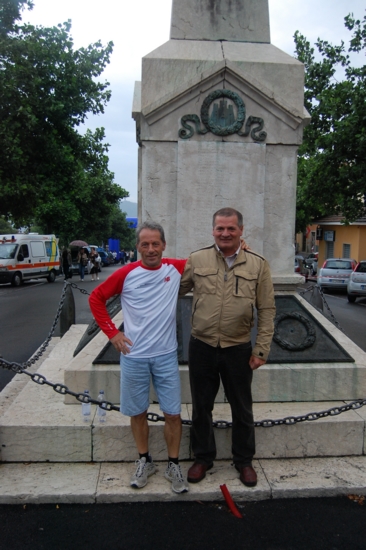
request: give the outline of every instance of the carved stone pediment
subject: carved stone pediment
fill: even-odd
[[[303,128],[310,118],[306,111],[299,112],[284,101],[273,97],[270,90],[251,77],[242,74],[238,68],[229,62],[224,63],[220,62],[214,68],[173,92],[168,93],[157,101],[142,109],[141,114],[137,112],[138,101],[135,101],[134,116],[139,128],[138,132],[140,141],[148,140],[175,141],[190,139],[210,141],[220,140],[229,141],[295,144],[301,143]]]

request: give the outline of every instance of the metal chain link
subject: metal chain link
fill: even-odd
[[[79,401],[83,403],[90,403],[95,404],[108,411],[113,410],[120,411],[119,407],[107,401],[99,401],[83,393],[77,393],[69,390],[67,386],[61,383],[53,383],[47,380],[45,376],[37,372],[33,373],[27,371],[21,364],[14,362],[9,362],[1,358],[0,359],[0,367],[11,370],[17,374],[25,374],[30,377],[32,381],[40,385],[47,385],[53,388],[54,391],[62,395],[70,395],[74,397]]]
[[[25,374],[30,377],[32,381],[40,385],[46,385],[52,387],[55,392],[64,395],[70,395],[74,397],[81,403],[91,403],[99,406],[107,411],[120,411],[120,408],[110,402],[105,400],[100,402],[86,394],[73,392],[66,385],[59,383],[53,383],[47,380],[45,376],[37,372],[33,373],[27,371],[26,369],[36,362],[44,352],[48,345],[51,339],[57,324],[64,303],[66,292],[67,284],[85,294],[90,295],[85,289],[80,288],[74,283],[65,282],[58,309],[49,335],[36,354],[30,358],[27,362],[20,364],[16,362],[9,362],[0,357],[0,367],[11,370],[17,374]],[[254,426],[267,428],[282,425],[290,426],[301,422],[318,420],[318,419],[341,414],[350,410],[356,410],[366,405],[366,399],[359,399],[350,403],[340,406],[333,407],[327,410],[309,413],[304,415],[286,417],[282,419],[267,419],[254,422]],[[212,423],[214,428],[222,429],[231,428],[232,421],[218,420]],[[155,413],[147,412],[147,419],[152,422],[164,422],[166,418]],[[182,425],[192,425],[192,420],[182,419]],[[310,291],[312,287],[301,293],[304,294]]]
[[[79,290],[80,293],[85,295],[89,295],[90,297],[90,293],[86,290],[83,288],[77,287],[79,286],[74,283],[68,281],[64,283],[66,284],[64,285],[68,285],[75,289]]]
[[[32,381],[40,385],[47,385],[53,388],[54,391],[62,395],[70,395],[76,398],[79,402],[95,404],[108,411],[120,411],[119,407],[108,401],[99,401],[83,393],[77,393],[70,390],[66,385],[59,383],[53,383],[47,380],[44,375],[37,373],[30,373],[21,365],[15,362],[10,363],[0,357],[0,366],[12,370],[18,374],[23,373],[30,377]],[[301,422],[317,420],[329,416],[335,416],[350,410],[356,410],[366,405],[366,399],[359,399],[350,403],[340,406],[333,407],[327,410],[317,412],[313,412],[299,416],[291,416],[280,419],[267,419],[254,422],[254,426],[267,428],[282,425],[290,426]],[[231,428],[232,422],[223,420],[213,421],[213,427],[221,429]],[[154,422],[165,422],[165,417],[155,413],[147,412],[147,420]],[[191,420],[182,419],[182,425],[193,425]]]

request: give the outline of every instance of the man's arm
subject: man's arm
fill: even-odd
[[[258,328],[256,341],[250,361],[250,367],[254,370],[266,363],[269,353],[274,330],[275,307],[274,292],[270,269],[267,261],[264,260],[258,281],[257,290],[256,303],[258,318]]]
[[[89,305],[96,322],[109,339],[116,349],[116,350],[125,354],[130,352],[129,346],[133,344],[122,332],[120,332],[110,317],[106,305],[107,300],[115,295],[119,295],[122,293],[124,280],[126,275],[130,270],[122,268],[113,273],[107,280],[94,289],[89,298]]]
[[[184,270],[181,279],[179,291],[179,296],[182,296],[186,294],[192,290],[193,286],[192,274],[191,265],[191,258],[190,256],[186,262]]]

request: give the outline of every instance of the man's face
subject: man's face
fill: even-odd
[[[137,244],[137,249],[141,256],[142,263],[145,267],[154,268],[160,266],[163,253],[167,245],[161,240],[160,232],[158,230],[142,229],[139,236],[139,241]]]
[[[215,223],[213,230],[213,235],[216,243],[225,256],[231,256],[236,252],[240,244],[240,238],[243,232],[243,226],[239,226],[237,216],[235,215],[228,217],[220,216],[216,216]]]

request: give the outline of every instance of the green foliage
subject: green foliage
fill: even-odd
[[[6,220],[5,220],[3,216],[0,216],[0,233],[3,234],[9,234],[17,232],[11,224]],[[1,234],[0,237],[1,239]]]
[[[321,60],[316,60],[313,48],[303,35],[296,31],[295,36],[297,58],[305,64],[305,105],[312,118],[310,125],[304,130],[304,141],[299,150],[297,204],[297,231],[303,230],[311,220],[323,215],[342,214],[348,224],[364,214],[366,189],[365,179],[366,167],[366,66],[356,67],[352,65],[349,53],[353,52],[363,55],[366,47],[366,15],[362,21],[354,19],[352,15],[345,17],[345,25],[352,35],[347,49],[342,41],[339,46],[334,46],[326,41],[318,39],[316,46]],[[345,74],[342,80],[335,79],[340,69]]]
[[[14,31],[15,22],[21,19],[21,12],[26,6],[29,10],[33,8],[33,0],[0,0],[0,35],[5,35],[9,32]]]
[[[121,211],[119,207],[115,206],[113,211],[111,219],[111,225],[110,236],[120,240],[120,247],[128,250],[135,247],[136,243],[136,234],[135,229],[132,229],[126,220],[126,214]]]
[[[20,10],[23,4],[31,8],[32,0],[0,0],[0,16],[6,15],[6,22],[1,28],[7,31],[0,34],[0,177],[1,191],[0,214],[12,220],[19,226],[37,225],[46,233],[56,233],[64,242],[89,235],[104,237],[113,209],[128,193],[114,182],[114,174],[108,170],[108,145],[104,141],[105,137],[103,128],[81,134],[78,129],[90,113],[95,114],[103,113],[111,94],[107,83],[98,79],[109,61],[113,46],[112,41],[104,48],[100,42],[75,50],[70,32],[71,25],[70,21],[51,28],[29,25],[18,26],[14,21],[20,18]]]

